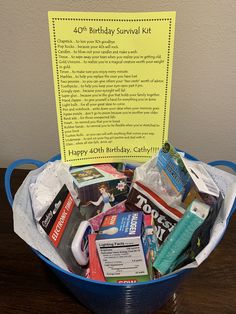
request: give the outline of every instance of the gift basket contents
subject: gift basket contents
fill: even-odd
[[[121,284],[131,284],[159,280],[162,276],[185,269],[198,266],[212,251],[223,231],[218,231],[225,209],[225,190],[229,186],[222,186],[219,179],[222,171],[209,166],[201,162],[188,159],[183,152],[178,152],[171,143],[167,142],[150,160],[142,164],[122,162],[111,164],[98,164],[78,167],[71,167],[68,163],[58,160],[48,162],[41,167],[30,172],[15,197],[13,208],[15,232],[21,236],[28,244],[65,271],[97,281]],[[228,174],[228,185],[235,185],[235,176]]]

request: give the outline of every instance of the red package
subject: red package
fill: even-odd
[[[90,275],[90,279],[97,280],[105,282],[105,280],[101,266],[99,258],[97,253],[96,244],[95,239],[96,241],[96,234],[90,234],[89,236],[88,234],[89,246],[89,263]]]

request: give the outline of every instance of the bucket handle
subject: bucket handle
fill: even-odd
[[[215,161],[209,162],[208,164],[212,166],[222,166],[227,167],[231,169],[236,173],[236,163],[230,161],[224,160],[217,160]]]
[[[45,163],[43,162],[38,160],[28,159],[19,159],[10,164],[6,170],[4,179],[5,189],[8,201],[12,207],[13,203],[13,199],[11,189],[11,177],[12,173],[16,168],[20,166],[29,164],[34,165],[38,168],[39,167],[40,167]]]
[[[44,162],[38,160],[30,159],[19,159],[10,164],[7,169],[5,173],[4,181],[5,189],[8,201],[12,208],[13,203],[13,199],[11,189],[11,177],[12,173],[16,168],[20,166],[29,164],[34,165],[38,168],[45,164],[44,163]],[[49,159],[47,162],[53,162],[53,161],[61,159],[61,155],[59,154],[57,154]]]
[[[7,169],[5,173],[4,183],[5,185],[5,189],[8,201],[11,206],[13,205],[13,199],[11,189],[11,184],[10,186],[12,172],[19,166],[30,164],[37,166],[35,167],[40,167],[45,163],[43,162],[38,160],[30,159],[19,159],[10,164]],[[213,161],[208,163],[209,165],[214,166],[223,166],[227,167],[231,169],[236,173],[236,163],[230,161],[222,160],[216,160],[218,161]],[[60,159],[60,154],[58,154],[50,159],[49,161],[54,161]],[[191,157],[193,156],[189,155],[191,159],[197,160],[195,159],[197,158]]]

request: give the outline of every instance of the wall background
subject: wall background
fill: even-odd
[[[0,31],[1,35],[0,58],[1,67],[0,74],[0,167],[5,167],[15,159],[28,157],[42,160],[46,160],[59,152],[59,144],[57,132],[56,109],[54,94],[47,12],[51,10],[66,11],[118,11],[122,12],[149,11],[176,11],[176,25],[174,59],[171,103],[169,137],[170,141],[176,146],[194,155],[204,161],[219,159],[227,159],[235,162],[236,142],[235,137],[236,129],[236,0],[190,0],[172,1],[150,0],[109,0],[75,0],[42,0],[38,1],[30,0],[2,0],[0,4]]]

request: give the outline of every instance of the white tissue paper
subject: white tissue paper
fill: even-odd
[[[38,228],[37,222],[48,208],[64,184],[66,184],[72,196],[76,202],[77,194],[73,186],[73,178],[69,172],[69,165],[59,160],[53,162],[49,162],[37,169],[30,172],[27,176],[14,197],[13,208],[14,231],[29,245],[38,251],[57,265],[63,269],[68,270],[66,265],[48,239]]]
[[[32,203],[32,208],[34,212],[35,220],[39,221],[54,199],[61,189],[65,183],[67,187],[75,201],[77,200],[77,193],[73,186],[73,178],[69,171],[70,165],[64,163],[60,160],[56,160],[55,162],[48,162],[45,168],[38,176],[35,182],[30,184],[29,187]]]

